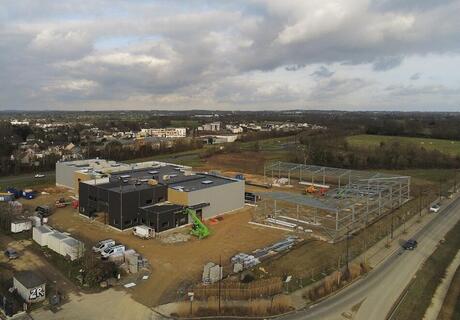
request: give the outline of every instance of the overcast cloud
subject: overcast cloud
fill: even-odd
[[[460,13],[460,1],[424,0],[282,0],[209,1],[81,0],[3,0],[0,9],[0,109],[181,109],[204,108],[237,110],[298,108],[364,110],[447,110],[460,111]]]

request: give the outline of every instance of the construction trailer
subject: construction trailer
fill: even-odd
[[[46,295],[46,281],[36,274],[31,271],[22,271],[14,274],[13,279],[13,286],[16,291],[22,297],[26,303],[35,303],[40,302],[44,300]]]
[[[271,182],[281,179],[287,179],[289,185],[298,184],[302,186],[328,188],[323,192],[302,194],[289,192],[269,192],[260,194],[262,200],[256,209],[255,220],[266,222],[268,218],[270,223],[289,228],[300,227],[305,230],[317,230],[326,238],[332,241],[339,241],[349,232],[357,231],[402,205],[410,199],[410,177],[383,173],[361,171],[282,162],[276,162],[264,166],[264,179]]]

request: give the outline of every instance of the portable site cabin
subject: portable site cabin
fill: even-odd
[[[19,295],[23,298],[25,302],[30,303],[34,303],[42,301],[45,299],[46,289],[46,282],[40,277],[34,273],[30,271],[22,271],[15,274],[13,278],[13,286],[17,291]]]
[[[60,232],[56,231],[55,232],[49,235],[47,244],[48,248],[52,250],[61,255],[65,255],[64,248],[63,244],[62,246],[62,241],[65,239],[69,238],[68,236]]]
[[[32,237],[33,235],[33,240],[39,244],[41,246],[47,246],[48,244],[48,237],[55,232],[49,227],[44,225],[42,226],[34,227]]]
[[[14,200],[15,199],[13,194],[9,193],[0,193],[0,202],[9,202]]]
[[[71,261],[73,261],[79,258],[83,255],[84,250],[84,246],[82,242],[71,237],[62,240],[61,243],[61,253],[63,256],[67,256],[69,257]]]
[[[11,232],[14,233],[18,233],[32,229],[32,221],[28,219],[18,219],[11,222]]]

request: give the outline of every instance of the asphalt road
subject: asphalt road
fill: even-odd
[[[333,320],[350,319],[351,314],[354,320],[384,320],[391,308],[422,264],[426,257],[430,256],[446,233],[460,220],[460,198],[448,205],[444,208],[432,222],[420,230],[413,238],[417,239],[419,246],[413,251],[405,251],[401,249],[395,252],[383,262],[375,268],[365,277],[331,297],[305,310],[280,318],[289,320],[306,319],[329,319]]]
[[[49,171],[51,172],[39,172],[45,175],[45,177],[43,178],[35,178],[35,173],[17,175],[13,176],[6,176],[0,177],[0,184],[9,184],[13,185],[16,183],[23,183],[29,181],[33,181],[48,180],[53,179],[54,181],[55,176],[55,172],[53,171]]]

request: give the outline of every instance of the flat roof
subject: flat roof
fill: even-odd
[[[124,176],[129,176],[127,180],[136,179],[140,180],[143,179],[156,179],[159,183],[163,183],[166,181],[162,178],[166,175],[175,176],[184,176],[186,171],[183,167],[178,165],[167,164],[165,165],[157,165],[140,168],[129,170],[121,171],[111,174],[110,180],[113,181],[123,177]]]
[[[241,182],[242,181],[229,178],[215,175],[200,173],[195,175],[179,177],[181,178],[171,179],[168,183],[168,187],[181,191],[188,192],[195,191],[217,186],[225,185],[225,184]]]
[[[21,271],[14,274],[14,278],[19,282],[25,287],[28,289],[34,288],[43,284],[47,282],[44,279],[33,272],[31,271]]]
[[[146,182],[141,182],[141,183],[137,185],[133,182],[124,183],[114,182],[108,182],[110,183],[102,184],[98,185],[100,188],[111,191],[119,193],[123,193],[137,191],[152,189],[156,188],[164,185],[150,185]]]

